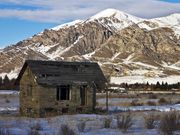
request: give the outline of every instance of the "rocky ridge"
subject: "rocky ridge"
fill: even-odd
[[[93,61],[98,62],[107,76],[127,76],[140,75],[152,77],[155,76],[163,77],[161,76],[180,75],[180,14],[173,14],[166,17],[151,19],[142,19],[114,9],[107,9],[84,21],[79,20],[66,24],[61,25],[51,29],[47,29],[40,33],[28,39],[21,41],[16,44],[0,50],[0,76],[4,77],[6,73],[11,78],[16,77],[25,59],[61,60],[72,61]]]

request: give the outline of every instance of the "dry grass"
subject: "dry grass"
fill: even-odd
[[[110,128],[112,121],[112,119],[108,118],[104,118],[104,128]]]
[[[0,128],[0,135],[10,135],[9,131],[8,130],[4,128]]]
[[[84,132],[85,131],[86,123],[87,122],[83,121],[78,124],[77,125],[78,131],[80,132]]]
[[[179,130],[180,128],[180,113],[175,111],[171,111],[173,112],[164,113],[161,118],[159,126],[159,130],[165,135],[173,135],[174,131]]]
[[[168,104],[168,101],[164,98],[160,98],[158,102],[160,105]]]
[[[27,134],[30,135],[40,135],[38,131],[36,130],[31,129],[29,133]]]
[[[149,106],[156,106],[156,102],[152,101],[147,101],[147,103],[145,103]]]
[[[41,130],[42,129],[40,123],[36,123],[32,125],[31,128],[33,130]]]
[[[107,96],[110,98],[136,98],[140,95],[133,94],[129,94],[117,93],[111,93]],[[97,99],[102,98],[106,98],[106,94],[104,93],[100,94],[98,94],[96,95]]]
[[[62,124],[59,132],[59,135],[76,135],[75,131],[71,129],[68,125],[63,124],[63,126]]]
[[[157,99],[158,97],[158,95],[154,94],[149,94],[148,97],[150,99]]]
[[[133,100],[131,103],[131,106],[143,106],[143,103],[141,103],[137,100]]]
[[[157,117],[153,114],[149,114],[151,115],[146,115],[144,118],[144,122],[146,123],[144,123],[146,128],[149,129],[154,129],[155,127],[155,123],[157,119]]]
[[[117,116],[117,125],[118,129],[122,130],[123,132],[127,132],[128,129],[131,128],[132,124],[133,126],[132,117],[130,113],[127,113],[122,115]]]

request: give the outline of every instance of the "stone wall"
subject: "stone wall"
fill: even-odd
[[[20,82],[20,112],[22,116],[39,117],[53,116],[58,115],[65,114],[84,113],[90,111],[92,111],[93,107],[93,89],[91,86],[91,84],[87,84],[85,98],[86,104],[82,106],[81,105],[80,88],[81,84],[68,84],[66,85],[70,85],[70,99],[68,100],[63,100],[57,101],[56,98],[56,86],[42,86],[37,84],[35,78],[36,78],[32,73],[28,66],[26,70],[23,75]],[[27,91],[30,89],[32,90],[32,94],[31,94]]]
[[[26,116],[30,116],[35,117],[39,115],[39,111],[38,111],[40,107],[39,100],[39,94],[40,96],[38,89],[39,86],[38,85],[35,80],[35,76],[34,76],[29,68],[30,67],[27,67],[20,81],[20,111],[21,115]],[[31,95],[28,93],[28,89],[31,89],[32,90],[32,94]],[[32,88],[29,88],[30,87]]]

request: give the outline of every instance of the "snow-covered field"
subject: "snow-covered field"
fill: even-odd
[[[59,133],[61,128],[59,127],[64,124],[69,126],[69,128],[73,130],[78,135],[124,135],[122,134],[131,135],[160,135],[159,131],[157,128],[153,129],[147,129],[145,128],[144,119],[143,119],[145,115],[149,115],[145,112],[135,113],[131,114],[132,118],[132,123],[133,123],[132,127],[128,129],[127,133],[122,132],[122,130],[118,129],[117,126],[117,115],[121,115],[123,114],[109,115],[103,115],[87,114],[67,115],[60,116],[56,117],[46,118],[32,118],[14,117],[8,118],[10,117],[0,117],[0,127],[7,131],[12,135],[30,135],[28,134],[31,130],[32,132],[33,127],[36,127],[36,131],[41,135],[62,135]],[[105,124],[104,123],[107,118],[111,120],[109,128],[105,128]],[[83,131],[79,130],[79,126],[82,122],[85,123],[85,127]],[[178,135],[179,131],[176,131],[177,135]]]
[[[70,125],[68,126],[75,131],[77,135],[119,135],[123,134],[117,127],[116,120],[116,116],[114,115],[102,115],[88,114],[90,115],[84,114],[80,114],[78,115],[65,115],[56,117],[48,118],[32,119],[34,118],[20,118],[16,117],[12,118],[4,118],[0,117],[0,127],[5,127],[6,130],[10,132],[10,134],[15,135],[28,135],[28,131],[29,133],[32,127],[38,123],[41,126],[38,128],[38,132],[42,135],[60,135],[58,133],[62,124]],[[158,135],[158,131],[154,129],[152,130],[148,130],[143,127],[143,121],[141,121],[139,117],[134,117],[133,121],[133,125],[126,134],[129,135],[133,135],[131,134],[137,135],[141,134],[154,135]],[[104,128],[104,122],[105,118],[109,118],[113,120],[112,121],[110,125],[110,128]],[[85,122],[85,127],[84,132],[82,132],[78,131],[78,124],[84,122]]]
[[[16,114],[19,109],[19,93],[18,91],[4,90],[0,90],[0,114],[5,113],[12,113],[16,112]]]
[[[137,76],[126,76],[122,77],[111,77],[111,83],[118,84],[126,83],[130,84],[139,83],[146,84],[148,82],[150,84],[156,84],[158,82],[160,83],[165,82],[163,83],[167,82],[169,84],[174,84],[180,82],[180,76],[176,76],[160,77],[153,77]]]
[[[160,134],[158,129],[146,129],[144,125],[144,115],[146,115],[153,112],[159,114],[165,111],[176,110],[180,110],[180,104],[171,105],[157,106],[132,106],[128,107],[114,106],[109,106],[109,113],[105,115],[89,114],[64,115],[55,117],[43,118],[31,118],[21,117],[17,116],[17,112],[19,107],[19,93],[16,91],[0,91],[0,130],[7,131],[12,135],[29,135],[30,131],[32,131],[33,127],[38,127],[37,132],[41,135],[60,135],[59,131],[60,131],[62,124],[65,124],[75,131],[77,135],[124,135],[122,134],[131,135],[158,135]],[[117,128],[117,116],[126,113],[123,111],[129,111],[130,109],[133,117],[133,126],[129,129],[127,133],[123,133],[122,131]],[[133,100],[143,100],[140,98],[109,98],[109,104],[114,104],[122,102],[130,102]],[[110,128],[106,128],[104,123],[107,118],[111,120]],[[85,122],[85,127],[83,132],[78,129],[79,125]],[[97,100],[98,104],[105,104],[105,98],[100,98]],[[157,101],[157,99],[152,99],[154,100],[149,99],[149,101]],[[100,106],[105,110],[105,106]],[[8,115],[4,114],[8,112]],[[8,103],[7,101],[8,98]]]
[[[154,110],[164,112],[176,110],[179,110],[180,112],[180,104],[177,104],[173,105],[169,105],[153,106],[145,106],[147,105],[143,106],[131,106],[127,107],[113,106],[109,106],[109,111],[114,112],[129,111],[129,110],[132,111],[150,111]],[[101,108],[104,110],[107,108],[105,106]]]

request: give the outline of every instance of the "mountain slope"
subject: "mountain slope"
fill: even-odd
[[[130,76],[134,75],[151,76],[159,76],[180,75],[180,37],[179,39],[180,18],[180,14],[174,14],[166,17],[151,19],[142,19],[114,9],[107,9],[95,15],[84,21],[80,20],[73,21],[73,22],[61,25],[51,29],[47,29],[40,33],[30,38],[20,42],[15,45],[7,47],[1,50],[0,51],[0,76],[4,76],[8,74],[10,78],[14,78],[18,73],[25,59],[61,60],[76,61],[94,61],[99,63],[107,76]]]
[[[174,33],[171,29],[167,28],[160,28],[153,30],[147,32],[146,30],[140,28],[136,25],[132,25],[120,31],[114,35],[110,37],[110,39],[99,49],[91,56],[91,60],[96,59],[96,61],[102,62],[102,65],[110,65],[109,74],[117,77],[117,74],[122,75],[127,75],[127,74],[131,75],[137,70],[148,70],[143,74],[148,73],[148,71],[153,71],[157,75],[176,74],[180,74],[180,68],[176,67],[170,66],[179,61],[180,55],[180,46],[174,41],[178,41],[178,40]],[[115,67],[112,71],[112,65]]]

